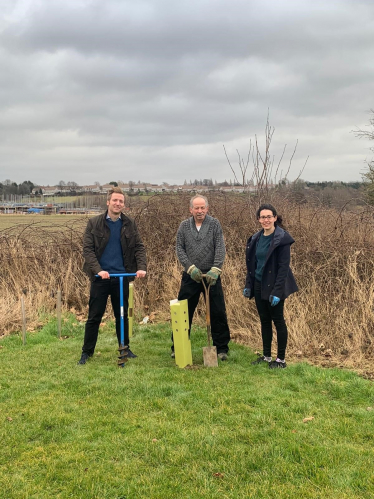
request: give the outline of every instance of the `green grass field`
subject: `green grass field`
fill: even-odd
[[[22,498],[77,498],[81,499],[168,498],[267,498],[353,499],[372,498],[374,494],[373,466],[374,462],[374,385],[352,372],[295,364],[284,370],[270,371],[266,365],[250,366],[255,356],[247,347],[232,345],[228,362],[221,362],[218,368],[204,368],[201,354],[206,342],[205,331],[197,328],[192,331],[194,368],[178,369],[170,357],[170,331],[168,325],[138,326],[131,348],[138,356],[121,369],[116,366],[116,342],[112,323],[105,326],[100,334],[95,356],[84,366],[77,365],[83,338],[83,326],[67,315],[63,332],[67,339],[59,340],[56,336],[56,323],[52,321],[39,333],[30,333],[25,347],[17,335],[5,338],[0,343],[0,497],[5,499]]]
[[[57,225],[62,225],[73,222],[76,220],[82,220],[88,218],[84,215],[78,215],[80,216],[72,215],[26,215],[2,214],[0,217],[0,231],[6,229],[17,226],[24,225],[29,225],[36,224],[40,225],[44,228],[49,227],[47,226],[53,227]]]

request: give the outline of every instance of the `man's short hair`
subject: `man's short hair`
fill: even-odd
[[[205,196],[197,194],[198,195],[193,196],[190,201],[190,208],[193,208],[193,201],[196,199],[203,199],[205,202],[205,206],[207,207],[209,206],[208,201],[208,200]]]
[[[112,187],[107,193],[107,201],[110,201],[111,197],[114,193],[118,194],[122,194],[124,197],[125,195],[121,188],[119,187]]]

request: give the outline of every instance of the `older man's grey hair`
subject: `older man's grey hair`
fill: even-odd
[[[194,200],[199,199],[203,199],[205,203],[205,207],[209,207],[208,200],[205,196],[197,194],[198,195],[193,196],[190,201],[190,208],[193,208],[193,204]]]

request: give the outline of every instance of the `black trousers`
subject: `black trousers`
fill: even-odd
[[[267,357],[271,357],[271,349],[273,332],[272,329],[272,322],[274,323],[277,333],[277,340],[278,348],[277,357],[283,360],[285,359],[285,355],[287,343],[288,335],[287,327],[284,318],[284,300],[281,300],[276,306],[272,307],[269,301],[261,299],[261,283],[255,279],[255,285],[254,290],[256,307],[260,317],[263,346],[263,355]]]
[[[98,278],[91,283],[88,319],[85,326],[85,334],[82,352],[92,356],[94,352],[97,341],[99,328],[102,318],[106,308],[108,297],[110,295],[115,318],[118,343],[120,345],[121,336],[120,329],[120,295],[119,278],[113,277],[109,279],[104,279]],[[128,321],[127,317],[128,311],[128,305],[129,285],[128,280],[124,277],[123,282],[124,314],[124,344],[129,345],[128,326]]]
[[[229,349],[228,344],[230,340],[230,333],[228,325],[224,297],[220,278],[219,277],[215,285],[210,287],[210,291],[209,295],[210,301],[211,330],[213,345],[217,347],[217,353],[223,352],[227,353]],[[189,336],[195,310],[202,292],[205,298],[203,284],[195,281],[185,272],[183,272],[180,290],[178,296],[178,300],[188,299],[189,327]]]

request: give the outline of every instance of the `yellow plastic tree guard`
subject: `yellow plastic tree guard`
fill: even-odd
[[[133,335],[133,305],[134,301],[133,294],[133,282],[129,282],[129,288],[128,309],[128,329],[129,337],[130,339]]]
[[[188,336],[189,321],[187,300],[183,300],[179,301],[176,299],[170,301],[171,319],[174,343],[175,359],[176,364],[179,368],[183,368],[188,365],[192,365],[192,359],[191,342]]]

